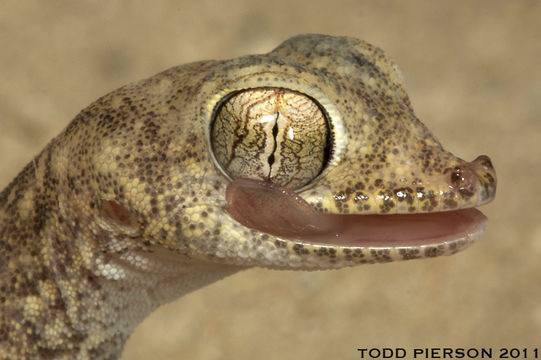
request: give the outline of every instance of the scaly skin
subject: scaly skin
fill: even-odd
[[[0,195],[0,359],[118,359],[126,339],[139,322],[159,305],[251,265],[276,268],[321,269],[456,253],[473,241],[467,237],[440,244],[413,247],[345,247],[329,244],[307,244],[276,237],[242,226],[224,211],[226,187],[230,180],[218,169],[211,151],[210,122],[217,103],[230,93],[249,88],[283,88],[305,94],[319,103],[330,121],[333,145],[328,165],[313,182],[298,194],[322,212],[349,214],[427,212],[471,207],[492,200],[496,188],[495,174],[487,157],[469,164],[445,151],[414,114],[397,67],[378,48],[356,39],[306,34],[290,39],[268,54],[247,56],[225,61],[202,61],[173,68],[105,95],[85,109],[30,163]],[[458,169],[475,169],[473,180],[454,176]]]

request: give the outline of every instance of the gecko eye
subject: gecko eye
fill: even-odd
[[[283,186],[295,189],[305,186],[321,173],[327,163],[331,146],[329,123],[321,106],[313,99],[301,93],[279,88],[261,88],[259,89],[249,89],[231,94],[223,99],[215,109],[211,130],[211,142],[215,158],[223,171],[233,179],[242,178],[267,181]]]

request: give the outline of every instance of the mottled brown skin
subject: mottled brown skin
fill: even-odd
[[[415,117],[397,68],[378,48],[356,39],[314,35],[291,38],[269,54],[248,56],[226,61],[204,61],[175,67],[145,80],[130,84],[98,99],[83,111],[30,163],[0,195],[0,359],[118,359],[124,343],[135,326],[156,307],[215,280],[250,266],[305,269],[338,267],[455,253],[469,243],[468,239],[422,247],[342,248],[338,246],[301,244],[243,227],[224,212],[224,193],[229,180],[216,165],[210,149],[210,124],[216,104],[228,94],[247,88],[273,87],[298,91],[318,101],[328,114],[334,145],[330,162],[316,180],[298,194],[322,211],[337,213],[425,212],[474,206],[491,200],[495,191],[495,175],[487,158],[471,184],[460,175],[473,167],[443,150],[437,141]]]

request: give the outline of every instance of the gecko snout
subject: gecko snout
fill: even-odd
[[[467,198],[472,196],[478,192],[480,196],[480,204],[491,201],[495,197],[496,183],[496,176],[494,168],[489,157],[485,155],[481,155],[471,162],[466,162],[451,169],[448,180],[450,186],[461,194],[462,196]]]

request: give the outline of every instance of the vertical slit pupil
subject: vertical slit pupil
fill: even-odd
[[[276,118],[272,131],[272,133],[274,141],[274,146],[273,150],[271,154],[268,158],[268,162],[270,166],[272,166],[275,160],[275,158],[274,154],[276,150],[277,146],[277,142],[276,138],[278,134],[278,121],[279,113],[276,114]]]
[[[268,161],[269,165],[271,165],[272,166],[274,162],[275,158],[274,160],[274,154],[272,154],[268,157]]]

